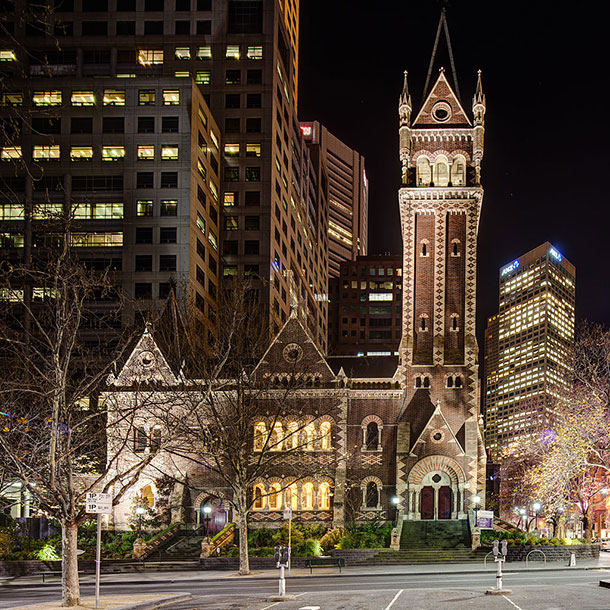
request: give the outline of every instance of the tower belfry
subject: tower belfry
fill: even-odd
[[[477,235],[483,192],[480,180],[480,166],[483,155],[485,101],[480,72],[471,110],[464,108],[460,100],[444,7],[441,15],[430,66],[432,70],[442,30],[447,40],[454,83],[450,83],[445,70],[441,68],[433,84],[426,83],[425,96],[420,108],[413,109],[406,76],[399,102],[399,126],[402,179],[399,197],[403,243],[403,320],[399,372],[407,397],[402,421],[409,423],[408,443],[397,454],[397,488],[407,501],[409,519],[457,519],[465,517],[474,495],[484,496],[485,476],[485,453],[479,421],[478,386],[478,348],[476,338],[476,267]]]

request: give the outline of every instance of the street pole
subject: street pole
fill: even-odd
[[[100,580],[101,568],[101,513],[97,513],[97,534],[96,563],[96,572],[95,595],[95,608],[98,609],[99,607]]]
[[[289,526],[289,530],[288,549],[288,571],[290,574],[291,566],[291,533],[292,513],[292,509],[290,506]]]

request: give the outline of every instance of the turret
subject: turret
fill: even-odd
[[[473,158],[476,174],[476,182],[480,185],[480,173],[481,161],[483,156],[484,142],[484,118],[486,107],[486,102],[482,87],[481,74],[480,68],[478,72],[476,88],[473,98],[473,103],[472,107],[474,119],[473,150]]]
[[[399,129],[400,149],[400,157],[402,168],[402,182],[406,184],[407,176],[407,169],[409,165],[410,153],[410,143],[412,102],[408,87],[407,71],[405,69],[403,88],[399,102],[399,113],[400,125]]]

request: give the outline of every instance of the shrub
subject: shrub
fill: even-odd
[[[55,561],[61,559],[52,543],[46,543],[36,554],[36,558],[40,560],[47,561]]]
[[[321,538],[320,542],[322,547],[325,551],[329,551],[336,547],[340,540],[342,538],[346,535],[346,531],[344,527],[340,527],[329,531]]]
[[[289,526],[285,524],[277,530],[273,536],[273,540],[272,541],[274,545],[287,545],[289,541]],[[302,530],[293,526],[291,534],[291,544],[293,548],[305,541],[305,537]]]
[[[274,536],[275,532],[271,529],[266,527],[262,527],[252,531],[248,536],[248,543],[250,548],[255,548],[268,547],[274,545]]]
[[[336,548],[346,549],[369,548],[378,548],[378,539],[376,535],[370,532],[357,531],[353,531],[347,533],[339,542]]]
[[[298,545],[294,549],[294,556],[320,556],[322,553],[322,548],[319,539],[308,538],[308,539]]]

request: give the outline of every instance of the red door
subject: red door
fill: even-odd
[[[426,486],[421,489],[420,495],[420,512],[422,520],[430,520],[434,519],[434,488],[430,486]]]
[[[451,519],[452,491],[449,486],[443,486],[439,488],[438,499],[438,519]]]

